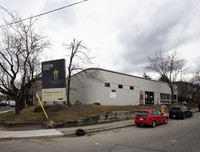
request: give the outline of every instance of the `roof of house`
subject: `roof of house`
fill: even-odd
[[[88,68],[86,69],[85,69],[73,75],[76,75],[85,71],[92,70],[98,70],[108,72],[117,74],[131,77],[142,79],[156,82],[165,83],[167,82],[155,80],[149,79],[145,79],[147,78],[132,75],[119,72],[109,70],[100,68]]]

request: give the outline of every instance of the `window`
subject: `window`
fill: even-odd
[[[162,92],[160,95],[160,99],[164,99],[164,94]]]
[[[171,95],[167,94],[167,99],[171,99],[170,98],[169,96]]]
[[[164,94],[164,99],[167,99],[167,94]]]
[[[157,111],[157,115],[162,115],[161,112],[162,111]]]
[[[134,86],[130,86],[130,90],[134,90]]]
[[[116,92],[116,90],[111,90],[111,92]]]
[[[105,83],[105,87],[110,87],[110,83]]]
[[[137,113],[137,116],[147,116],[148,114],[149,113],[145,111],[141,111]]]
[[[181,106],[180,109],[183,110],[188,110],[187,107],[183,106]]]
[[[174,100],[177,100],[177,95],[174,95]]]
[[[156,111],[152,111],[151,114],[152,115],[157,115],[157,112]]]
[[[170,94],[169,97],[170,101],[172,98],[172,94]]]
[[[120,84],[119,83],[118,88],[122,89],[123,87],[124,86]]]
[[[181,109],[178,107],[173,107],[172,106],[171,111],[177,111]]]

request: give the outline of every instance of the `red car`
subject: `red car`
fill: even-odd
[[[138,111],[138,112],[135,117],[135,123],[137,126],[144,125],[151,125],[152,127],[156,127],[156,125],[164,123],[167,124],[168,122],[168,117],[167,115],[163,115],[160,110],[155,110],[156,109],[152,110],[142,110]]]

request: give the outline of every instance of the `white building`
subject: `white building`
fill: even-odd
[[[70,100],[72,104],[78,101],[84,104],[88,104],[99,103],[102,105],[129,105],[150,104],[165,104],[170,103],[172,98],[170,89],[167,84],[168,83],[158,81],[150,80],[143,78],[130,75],[116,72],[103,69],[95,68],[90,68],[76,74],[72,76],[71,83],[71,91]],[[175,101],[177,101],[177,94],[175,91]]]

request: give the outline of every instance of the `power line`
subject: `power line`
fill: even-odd
[[[43,16],[47,14],[49,14],[60,10],[76,5],[87,1],[89,0],[81,0],[83,1],[79,1],[65,6],[55,9],[49,11],[36,15],[23,19],[22,19],[18,21],[13,22],[3,25],[0,26],[0,28],[5,27],[5,26],[15,24],[19,22],[23,22],[23,21],[38,17]]]

